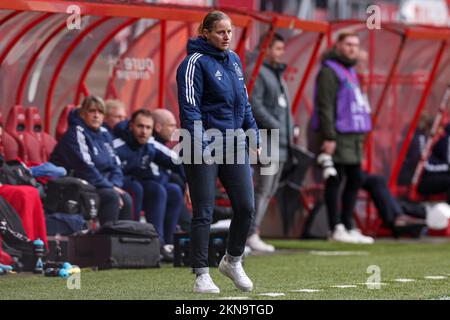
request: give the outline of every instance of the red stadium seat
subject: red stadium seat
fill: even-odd
[[[19,147],[17,143],[13,137],[8,133],[4,130],[3,116],[0,112],[0,126],[3,128],[2,133],[0,136],[0,155],[2,155],[6,161],[12,160],[16,159],[19,155]]]
[[[35,161],[39,162],[45,162],[49,159],[50,155],[54,148],[57,142],[52,136],[47,133],[43,131],[42,120],[41,116],[37,107],[28,107],[25,112],[26,126],[26,130],[25,137],[27,141],[26,145],[29,150],[28,146],[36,139],[37,139],[41,147],[41,153],[40,151],[41,159]],[[33,161],[31,155],[29,155],[29,160]]]
[[[72,104],[65,106],[61,113],[57,124],[56,131],[56,139],[58,142],[67,130],[68,128],[68,116],[71,110],[75,109],[75,105]]]
[[[32,162],[39,163],[47,161],[47,156],[45,153],[40,140],[36,137],[30,133],[26,131],[26,118],[24,109],[21,105],[17,105],[12,107],[8,115],[6,126],[6,131],[15,139],[19,146],[19,157],[25,162]]]
[[[15,105],[9,111],[7,119],[5,128],[8,133],[15,139],[18,145],[18,155],[23,161],[28,161],[28,157],[26,153],[25,140],[24,136],[25,130],[25,115],[23,109],[21,105]]]

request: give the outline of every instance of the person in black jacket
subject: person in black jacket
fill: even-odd
[[[259,163],[254,166],[255,196],[255,218],[250,229],[249,236],[247,240],[247,244],[252,250],[264,252],[272,252],[276,249],[271,245],[267,244],[259,237],[259,229],[268,207],[270,199],[274,196],[278,188],[279,183],[283,168],[288,159],[292,142],[293,130],[293,119],[291,113],[291,104],[289,100],[287,83],[283,78],[283,74],[286,69],[286,64],[282,63],[282,59],[285,49],[285,42],[283,37],[279,34],[275,33],[267,50],[265,59],[259,71],[259,73],[254,85],[250,101],[255,119],[260,129],[274,129],[279,130],[279,146],[278,150],[270,150],[273,152],[278,151],[278,160],[276,164],[279,167],[277,173],[269,175],[262,174],[261,171],[265,165]],[[249,66],[247,74],[251,76],[254,66]],[[267,135],[267,141],[273,139],[272,135]]]
[[[93,96],[88,96],[83,101],[80,108],[72,110],[69,116],[69,128],[55,148],[49,161],[56,165],[64,167],[68,172],[72,172],[74,176],[85,180],[96,187],[100,200],[100,206],[98,215],[100,224],[110,221],[123,220],[131,220],[132,201],[130,195],[122,189],[123,185],[123,175],[120,165],[120,161],[113,149],[111,137],[107,129],[102,126],[106,106],[101,98]]]
[[[432,151],[424,166],[424,171],[417,188],[419,193],[426,196],[438,194],[442,193],[446,193],[447,197],[447,203],[450,203],[450,152],[449,154],[450,146],[450,123],[445,126],[445,131],[433,147]]]

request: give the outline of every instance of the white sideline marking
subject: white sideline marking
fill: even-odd
[[[220,299],[235,300],[242,300],[251,299],[248,297],[241,296],[233,297],[232,296],[230,297],[218,298]]]
[[[276,297],[279,296],[285,296],[285,294],[283,293],[262,293],[257,295],[264,296]]]
[[[291,290],[291,292],[297,292],[310,293],[322,291],[323,290],[315,289],[300,289],[296,290]]]
[[[360,285],[369,286],[387,285],[389,284],[385,283],[371,282],[368,282],[364,283],[359,283]]]
[[[331,287],[335,288],[355,288],[358,286],[354,285],[338,285],[334,286]]]
[[[417,281],[414,279],[401,278],[397,279],[392,280],[398,282],[404,282],[402,283],[409,282],[413,282]]]
[[[359,256],[365,256],[369,255],[369,253],[365,251],[318,251],[314,250],[309,252],[310,254],[322,256],[350,256],[354,255]]]
[[[445,276],[425,276],[425,279],[434,280],[438,280],[447,279],[447,277]]]

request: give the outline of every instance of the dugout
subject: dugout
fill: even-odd
[[[151,108],[168,107],[177,115],[175,72],[185,53],[185,40],[195,35],[198,24],[209,8],[177,5],[100,3],[76,1],[0,0],[0,110],[4,118],[15,105],[36,106],[40,112],[45,130],[53,136],[57,130],[59,116],[67,105],[78,104],[86,94],[95,94],[105,98],[116,98],[125,102],[130,111],[143,106]],[[321,22],[300,20],[294,17],[265,12],[242,11],[234,8],[218,8],[227,12],[233,20],[235,28],[232,49],[240,55],[244,63],[256,62],[255,70],[247,84],[250,95],[255,76],[274,30],[281,33],[287,38],[286,62],[290,65],[286,73],[296,124],[301,127],[299,145],[306,145],[306,130],[313,108],[312,93],[321,55],[332,43],[336,35],[343,30],[354,30],[361,36],[362,46],[367,53],[367,59],[360,69],[360,77],[367,91],[373,112],[374,130],[368,139],[366,153],[368,169],[387,178],[394,193],[401,193],[402,189],[397,186],[398,175],[421,114],[426,111],[436,114],[449,81],[450,70],[449,29],[421,25],[381,24],[381,29],[368,29],[364,21]],[[370,205],[366,205],[357,215],[360,227],[367,231],[375,228],[376,220]],[[314,191],[321,188],[308,176],[300,197],[307,210],[314,200]],[[77,5],[81,11],[81,29],[68,30],[67,24],[69,5]],[[268,214],[266,220],[268,236],[277,236],[281,234],[278,214]],[[261,46],[257,48],[259,37],[268,32]],[[294,226],[289,235],[297,236],[298,229]]]

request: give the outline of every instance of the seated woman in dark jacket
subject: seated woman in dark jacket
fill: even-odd
[[[104,102],[98,97],[90,96],[85,98],[79,109],[74,109],[69,115],[69,128],[53,151],[50,161],[57,165],[62,166],[70,173],[71,172],[77,177],[85,180],[96,187],[100,198],[100,207],[98,215],[100,224],[110,221],[123,220],[131,220],[132,201],[130,195],[123,190],[123,174],[120,167],[120,161],[114,151],[110,134],[102,125],[105,112]]]

